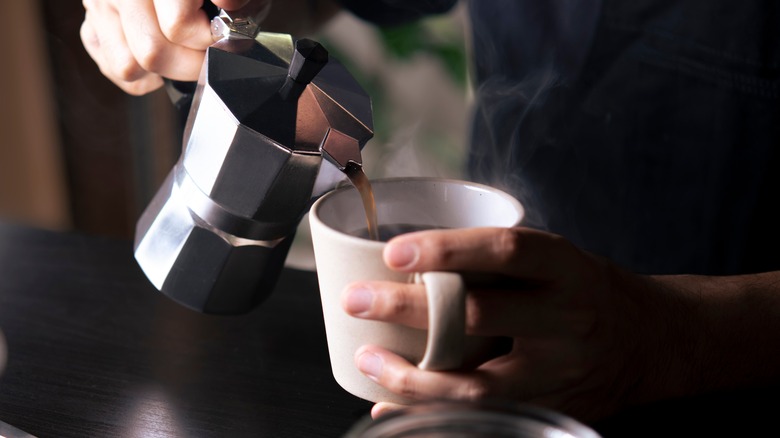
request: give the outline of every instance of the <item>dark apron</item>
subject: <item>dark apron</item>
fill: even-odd
[[[780,269],[780,65],[780,2],[752,0],[730,1],[706,0],[544,0],[478,0],[470,2],[475,60],[476,104],[469,168],[472,178],[505,188],[515,194],[528,208],[527,225],[559,233],[585,249],[610,258],[631,270],[646,273],[736,274]]]

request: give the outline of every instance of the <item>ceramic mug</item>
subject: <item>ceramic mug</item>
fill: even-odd
[[[381,346],[428,370],[452,370],[467,364],[484,362],[496,338],[465,336],[465,289],[460,274],[447,272],[428,272],[412,275],[391,270],[383,263],[382,252],[386,243],[358,236],[366,227],[366,214],[358,191],[353,186],[346,186],[326,194],[314,203],[309,214],[309,218],[332,372],[337,383],[350,393],[367,400],[407,404],[412,401],[390,392],[362,374],[355,366],[354,355],[359,346],[370,344]],[[515,198],[495,188],[471,182],[436,178],[390,178],[371,181],[379,225],[402,224],[423,228],[511,227],[519,224],[524,214],[523,208]],[[353,282],[370,280],[425,283],[429,312],[429,326],[426,331],[391,323],[359,319],[348,315],[341,306],[341,296],[347,285]]]

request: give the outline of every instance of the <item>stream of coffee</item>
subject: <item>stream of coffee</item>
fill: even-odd
[[[365,211],[366,219],[367,223],[368,237],[373,240],[379,240],[378,226],[376,206],[372,188],[368,178],[360,165],[350,162],[343,170],[360,194]]]

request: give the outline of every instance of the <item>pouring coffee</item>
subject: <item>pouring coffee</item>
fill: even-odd
[[[155,287],[179,303],[203,313],[234,314],[249,312],[270,294],[282,268],[298,224],[314,200],[347,178],[345,170],[362,167],[361,150],[374,133],[370,98],[345,67],[316,42],[279,33],[261,32],[254,20],[222,11],[211,23],[216,42],[208,48],[186,122],[181,156],[137,222],[134,250],[136,260]]]

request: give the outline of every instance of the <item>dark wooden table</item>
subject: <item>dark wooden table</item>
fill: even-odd
[[[331,375],[315,273],[286,269],[270,299],[252,313],[241,316],[207,316],[184,308],[160,293],[148,282],[133,259],[131,242],[0,225],[0,328],[6,336],[9,356],[5,372],[0,377],[0,419],[33,435],[47,437],[338,437],[370,410],[370,404],[347,393],[336,384]]]
[[[96,437],[340,437],[369,411],[371,404],[345,393],[333,380],[330,369],[315,273],[290,269],[284,271],[274,293],[261,307],[244,316],[208,316],[186,309],[154,290],[135,263],[130,242],[0,224],[0,328],[8,341],[9,359],[5,372],[0,377],[0,419],[39,438]],[[775,418],[780,410],[779,387],[665,402],[633,409],[593,426],[606,437],[731,436],[780,436]]]

